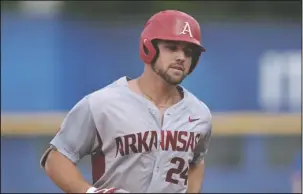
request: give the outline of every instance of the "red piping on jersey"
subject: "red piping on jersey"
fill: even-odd
[[[96,153],[95,153],[92,155],[91,156],[92,174],[93,184],[94,184],[102,177],[105,172],[105,157],[102,151],[102,147],[103,143],[100,136],[98,130],[97,132],[97,137],[99,145],[97,149],[96,148]]]

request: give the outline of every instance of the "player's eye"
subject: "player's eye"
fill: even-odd
[[[184,52],[185,56],[190,57],[193,55],[193,50],[190,48],[184,48]]]
[[[170,50],[172,51],[176,51],[177,49],[177,45],[166,45],[165,47]]]

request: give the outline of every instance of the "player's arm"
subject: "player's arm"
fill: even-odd
[[[77,162],[86,155],[91,153],[94,147],[96,134],[96,130],[89,105],[88,97],[85,97],[73,107],[71,111],[67,115],[64,120],[59,131],[50,143],[51,147],[45,152],[41,159],[40,164],[44,168],[46,173],[58,187],[67,193],[85,193],[91,186],[83,177],[76,166]]]
[[[205,163],[204,162],[204,157],[206,154],[208,150],[210,142],[211,136],[211,124],[209,124],[208,130],[205,134],[201,134],[200,138],[197,145],[196,146],[194,151],[194,155],[193,159],[190,164],[189,168],[188,177],[188,186],[187,193],[200,193],[202,188],[201,188],[203,180],[204,174]]]

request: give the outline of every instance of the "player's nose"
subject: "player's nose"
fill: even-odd
[[[184,53],[183,49],[178,49],[176,53],[176,60],[179,61],[184,61],[186,57],[185,53]]]

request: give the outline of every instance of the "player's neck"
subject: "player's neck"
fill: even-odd
[[[140,88],[141,92],[157,104],[162,105],[170,105],[175,103],[177,97],[178,99],[178,91],[176,86],[174,85],[169,84],[162,79],[163,78],[155,77],[159,75],[156,75],[142,74],[137,80],[138,84]]]

